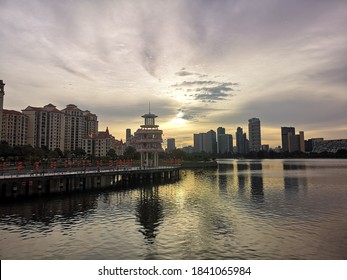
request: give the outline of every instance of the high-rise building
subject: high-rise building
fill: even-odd
[[[5,91],[4,90],[5,83],[3,83],[3,80],[0,80],[0,129],[2,125],[2,123],[3,107]],[[0,132],[0,141],[2,140],[2,136]]]
[[[27,116],[20,112],[12,110],[7,110],[3,109],[2,114],[2,135],[1,139],[7,142],[11,146],[22,146],[27,144],[28,122],[28,116]]]
[[[216,137],[218,137],[218,153],[221,154],[233,152],[233,139],[232,135],[228,134],[220,134]]]
[[[217,135],[225,134],[225,128],[222,127],[218,127],[217,130]]]
[[[66,108],[62,110],[65,116],[65,142],[64,151],[72,151],[78,148],[82,148],[82,139],[86,136],[92,134],[98,133],[98,125],[97,116],[89,111],[83,111],[73,104],[68,104]]]
[[[76,105],[72,104],[68,104],[66,108],[62,110],[65,116],[65,142],[64,151],[73,151],[78,148],[82,148],[82,139],[87,135],[86,130],[86,120],[83,111],[79,109]]]
[[[216,154],[217,152],[217,147],[216,132],[213,130],[211,130],[206,133],[205,134],[203,138],[203,151],[207,152],[208,153]]]
[[[199,153],[197,152],[202,152],[203,150],[203,143],[204,133],[200,133],[198,134],[194,134],[194,152]]]
[[[282,151],[284,152],[288,152],[289,150],[288,138],[288,134],[295,135],[295,128],[293,127],[281,127],[281,133],[282,147]]]
[[[86,135],[88,135],[98,133],[98,122],[96,114],[93,114],[89,111],[87,110],[83,112],[83,114],[85,118],[85,125]]]
[[[305,152],[305,147],[304,132],[302,131],[300,131],[298,135],[293,135],[290,133],[288,133],[288,152],[294,152],[296,151]]]
[[[249,142],[249,151],[258,152],[261,150],[261,135],[260,120],[257,118],[253,118],[248,120],[248,124]]]
[[[244,152],[245,154],[249,153],[249,140],[247,138],[247,134],[245,133],[243,133],[243,135],[242,139],[244,147],[243,150],[244,148]]]
[[[64,114],[53,105],[49,104],[43,107],[35,107],[29,106],[21,112],[28,117],[28,134],[27,143],[35,147],[42,147],[44,146],[51,150],[58,148],[63,151],[64,147],[64,139],[65,127]]]
[[[238,127],[236,133],[236,139],[237,153],[242,154],[246,153],[245,152],[245,145],[243,135],[243,129],[240,127]]]
[[[175,143],[175,139],[174,138],[171,138],[167,139],[167,152],[170,152],[176,149]]]
[[[131,137],[131,130],[132,129],[128,128],[126,130],[126,143],[128,144],[129,141]]]
[[[213,154],[217,153],[217,143],[216,132],[212,130],[211,130],[206,133],[204,133],[194,134],[194,152],[201,152],[203,151],[207,153],[213,153]]]

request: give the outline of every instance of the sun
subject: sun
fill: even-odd
[[[175,125],[175,126],[179,125],[180,126],[185,124],[186,122],[186,120],[181,117],[183,117],[183,113],[182,112],[178,112],[175,118],[170,121],[171,125]]]

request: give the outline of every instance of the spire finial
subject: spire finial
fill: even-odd
[[[150,100],[149,102],[149,114],[150,112]]]

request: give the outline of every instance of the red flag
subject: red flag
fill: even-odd
[[[18,161],[17,170],[20,171],[21,171],[22,167],[23,162],[22,164],[21,160],[19,163]]]

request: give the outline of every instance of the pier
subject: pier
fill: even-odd
[[[0,200],[7,200],[58,194],[65,194],[73,192],[78,192],[110,188],[116,189],[122,186],[126,186],[131,183],[162,182],[160,183],[178,181],[180,177],[180,165],[170,165],[166,166],[146,167],[137,167],[129,166],[114,168],[105,168],[74,170],[47,170],[46,172],[34,173],[8,173],[0,176]]]

